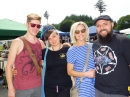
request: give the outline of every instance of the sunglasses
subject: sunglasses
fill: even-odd
[[[35,26],[38,28],[41,28],[41,25],[32,23],[30,23],[31,28],[32,27],[36,27]]]
[[[81,33],[85,33],[86,29],[81,29],[83,30],[75,30],[75,34],[79,34],[81,31]]]

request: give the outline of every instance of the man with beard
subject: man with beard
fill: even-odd
[[[110,16],[106,15],[102,15],[95,19],[94,24],[95,24],[98,36],[98,38],[94,43],[93,45],[94,55],[96,74],[95,86],[96,90],[96,97],[128,97],[129,95],[128,86],[130,86],[130,67],[129,69],[130,61],[130,39],[125,36],[119,34],[115,34],[113,31],[114,24],[113,21]]]

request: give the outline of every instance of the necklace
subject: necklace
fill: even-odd
[[[60,44],[58,51],[59,49],[60,51],[60,49],[62,45]],[[51,46],[53,51],[57,51],[55,50],[54,50],[53,46]]]

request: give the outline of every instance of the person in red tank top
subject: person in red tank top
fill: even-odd
[[[19,38],[14,39],[11,45],[9,52],[6,69],[6,75],[8,86],[8,97],[40,97],[41,87],[41,78],[37,71],[35,66],[31,58],[30,57],[29,53],[26,48],[22,40],[21,41],[21,37],[17,37]],[[27,16],[27,20],[26,24],[27,30],[26,34],[23,36],[27,41],[34,54],[39,65],[41,65],[42,57],[42,49],[46,47],[45,46],[42,40],[39,40],[36,36],[38,33],[41,26],[41,18],[39,15],[32,13]],[[16,75],[13,80],[12,67],[15,67],[17,71],[17,75]],[[28,95],[30,96],[27,96]]]

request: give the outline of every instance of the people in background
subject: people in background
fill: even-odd
[[[7,46],[5,42],[3,45],[3,50],[7,49]]]

